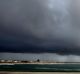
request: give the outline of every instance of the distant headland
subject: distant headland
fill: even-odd
[[[32,61],[22,60],[23,61],[19,60],[2,60],[4,59],[0,60],[0,65],[3,64],[80,64],[80,62],[61,62],[51,61],[53,62],[49,61],[40,61],[40,59],[34,60],[36,61]]]

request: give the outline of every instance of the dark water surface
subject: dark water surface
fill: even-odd
[[[0,65],[0,71],[10,71],[23,72],[23,71],[26,72],[74,72],[72,71],[76,72],[80,72],[80,64],[17,64],[13,65]]]

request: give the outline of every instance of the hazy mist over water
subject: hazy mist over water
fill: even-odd
[[[72,55],[60,55],[56,54],[52,53],[54,54],[49,53],[45,53],[41,54],[43,53],[37,54],[23,53],[0,53],[0,59],[2,59],[9,60],[7,59],[12,60],[23,60],[36,61],[38,59],[40,59],[42,61],[51,61],[64,62],[80,62],[80,56]]]

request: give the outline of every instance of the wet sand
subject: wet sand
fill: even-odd
[[[80,74],[80,72],[0,72],[0,74]]]

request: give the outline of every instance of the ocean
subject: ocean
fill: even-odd
[[[80,72],[80,64],[15,64],[13,65],[0,65],[0,71],[4,71],[15,72]]]

